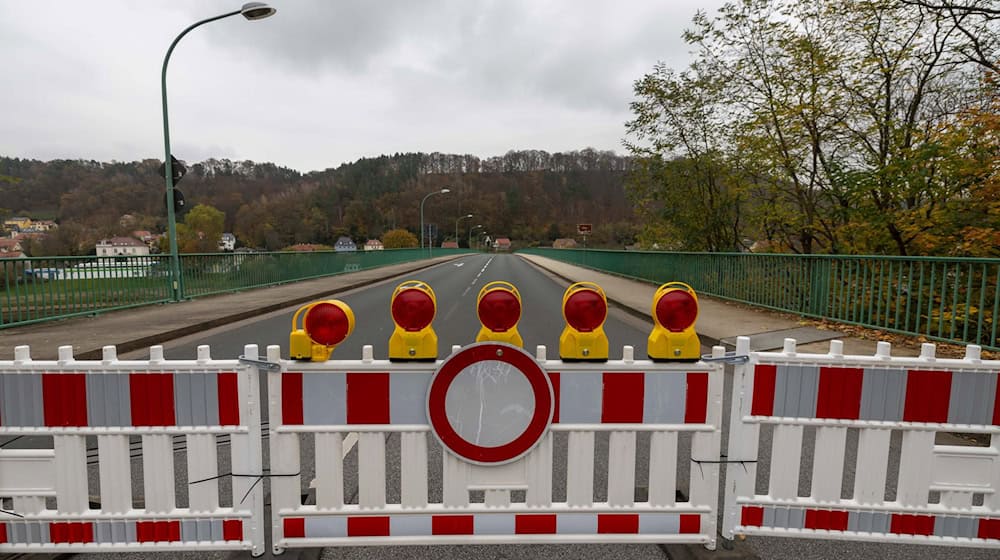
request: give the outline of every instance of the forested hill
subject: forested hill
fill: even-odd
[[[203,203],[225,212],[226,231],[234,231],[242,244],[274,250],[296,243],[332,243],[341,234],[362,240],[398,227],[418,232],[420,200],[428,193],[448,187],[453,192],[427,200],[425,220],[439,227],[439,240],[454,236],[456,218],[472,213],[475,217],[461,221],[459,237],[466,240],[469,226],[482,224],[489,233],[527,242],[544,242],[573,233],[578,222],[595,223],[595,241],[618,246],[633,239],[632,213],[623,186],[631,159],[608,152],[589,149],[562,153],[527,150],[484,159],[469,155],[412,153],[366,158],[334,168],[305,174],[272,164],[247,161],[211,160],[188,165],[188,174],[178,185],[190,208]],[[61,253],[87,253],[94,239],[138,229],[165,231],[164,190],[157,159],[126,163],[73,160],[40,161],[0,157],[0,214],[58,220],[63,238]],[[135,219],[123,226],[121,218],[127,214]]]

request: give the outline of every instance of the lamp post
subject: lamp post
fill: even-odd
[[[470,227],[469,232],[469,238],[468,245],[469,249],[472,249],[472,235],[475,230],[484,227],[480,224],[478,224],[478,225]]]
[[[450,192],[450,189],[446,188],[443,188],[439,191],[435,191],[430,193],[423,197],[420,206],[420,228],[421,250],[423,249],[424,245],[424,237],[425,239],[424,230],[424,204],[428,198],[434,195],[441,194],[446,194]],[[428,248],[430,245],[428,243]]]
[[[458,236],[459,226],[459,222],[464,219],[472,218],[473,214],[470,213],[464,216],[459,217],[456,221],[455,232],[455,240],[457,246],[459,242]],[[471,244],[470,247],[471,249]]]
[[[173,50],[181,39],[192,30],[204,24],[236,15],[243,15],[247,20],[252,21],[266,18],[276,13],[275,9],[262,2],[250,2],[244,4],[241,9],[219,15],[196,22],[185,29],[176,37],[169,47],[163,61],[161,77],[162,108],[165,154],[164,172],[166,187],[166,199],[171,268],[172,293],[174,301],[179,301],[183,295],[181,283],[180,264],[176,234],[176,219],[174,205],[174,185],[172,159],[170,146],[168,112],[166,81],[168,64]]]

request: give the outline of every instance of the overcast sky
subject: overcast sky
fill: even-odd
[[[500,155],[511,149],[572,150],[587,147],[620,151],[633,83],[661,60],[679,69],[688,63],[690,48],[680,37],[697,9],[715,11],[721,0],[538,1],[438,0],[382,1],[338,0],[276,0],[277,15],[254,23],[237,16],[205,25],[183,39],[172,56],[168,79],[173,153],[182,160],[197,161],[212,157],[274,162],[304,171],[328,168],[365,156],[412,151]],[[3,65],[0,92],[0,155],[41,159],[72,158],[127,161],[163,157],[159,70],[168,45],[183,28],[197,20],[240,8],[239,0],[141,1],[0,0],[0,59]]]

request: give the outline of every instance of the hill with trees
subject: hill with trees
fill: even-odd
[[[455,236],[455,220],[472,212],[475,218],[461,221],[458,240],[464,247],[470,226],[481,224],[490,234],[507,236],[525,245],[573,235],[579,222],[595,223],[591,243],[618,247],[633,242],[636,230],[623,186],[632,159],[609,152],[586,149],[561,154],[535,150],[511,151],[502,156],[480,158],[471,155],[412,153],[365,158],[323,171],[304,173],[272,164],[248,161],[210,160],[190,165],[187,175],[176,186],[184,193],[188,209],[203,205],[224,213],[224,230],[234,232],[242,245],[274,251],[298,243],[333,244],[341,234],[360,241],[399,228],[419,234],[419,204],[425,194],[448,187],[451,193],[428,200],[425,206],[425,221],[436,226],[438,242]],[[0,215],[24,214],[57,220],[61,227],[45,245],[47,254],[87,254],[97,239],[141,229],[165,231],[164,187],[157,159],[126,163],[73,160],[42,161],[0,157],[0,175],[12,178],[0,184]]]

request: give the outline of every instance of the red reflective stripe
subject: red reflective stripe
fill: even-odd
[[[890,532],[896,534],[919,535],[932,535],[934,531],[935,517],[926,515],[892,514],[890,525]]]
[[[847,531],[848,525],[849,515],[847,511],[835,511],[827,510],[807,509],[805,515],[804,528],[809,529],[821,529],[826,530]]]
[[[283,523],[284,538],[305,538],[305,531],[304,518],[284,518]]]
[[[432,515],[432,535],[471,535],[474,531],[474,516],[470,515]]]
[[[223,540],[228,541],[239,541],[243,540],[243,529],[241,520],[223,520]]]
[[[302,373],[290,373],[286,372],[281,375],[282,390],[282,423],[286,425],[299,425],[303,424],[303,410],[302,377]]]
[[[864,371],[860,368],[848,368],[820,367],[816,418],[847,419],[859,419],[860,411]]]
[[[132,373],[129,377],[131,412],[132,412],[132,426],[171,426],[176,424],[174,408],[173,374],[169,373]]]
[[[754,369],[754,379],[753,394],[751,410],[751,415],[758,416],[772,416],[773,410],[776,376],[776,365],[756,365]]]
[[[237,426],[240,424],[238,390],[238,379],[236,373],[230,372],[218,373],[217,379],[218,395],[219,425],[223,426]]]
[[[998,381],[996,386],[996,390],[994,404],[993,421],[993,425],[997,425],[1000,426],[1000,375],[998,375]]]
[[[708,373],[693,373],[689,372],[687,375],[687,387],[685,413],[685,423],[705,423],[707,418],[708,380]]]
[[[4,523],[0,523],[0,544],[2,544],[7,543],[7,535],[6,524]]]
[[[983,539],[1000,539],[1000,519],[980,519],[978,529],[978,538]]]
[[[554,514],[517,514],[515,517],[515,534],[555,534],[557,530],[557,516]]]
[[[180,521],[136,521],[136,533],[138,542],[173,542],[180,541]]]
[[[643,422],[644,386],[644,373],[611,373],[605,372],[603,376],[602,423],[639,423]]]
[[[560,399],[560,374],[557,372],[547,372],[552,385],[554,398],[554,411],[551,423],[559,423]],[[997,387],[1000,387],[999,383]]]
[[[743,506],[741,514],[741,525],[746,526],[754,526],[759,527],[763,525],[763,520],[764,512],[763,507],[751,506]]]
[[[639,527],[639,514],[598,514],[597,532],[600,534],[634,534],[638,533]]]
[[[945,371],[932,371],[908,370],[903,420],[909,422],[932,422],[947,423],[951,388],[951,372]]]
[[[681,534],[698,534],[701,530],[700,524],[701,519],[701,515],[695,514],[682,514],[680,517],[680,528],[679,530]]]
[[[347,373],[346,377],[347,393],[347,410],[346,415],[348,424],[390,424],[389,379],[389,373]]]
[[[78,373],[69,374],[43,373],[42,377],[44,422],[47,427],[87,426],[86,374]]]
[[[351,537],[380,536],[390,536],[390,518],[387,516],[361,516],[357,517],[347,517],[347,536]]]

